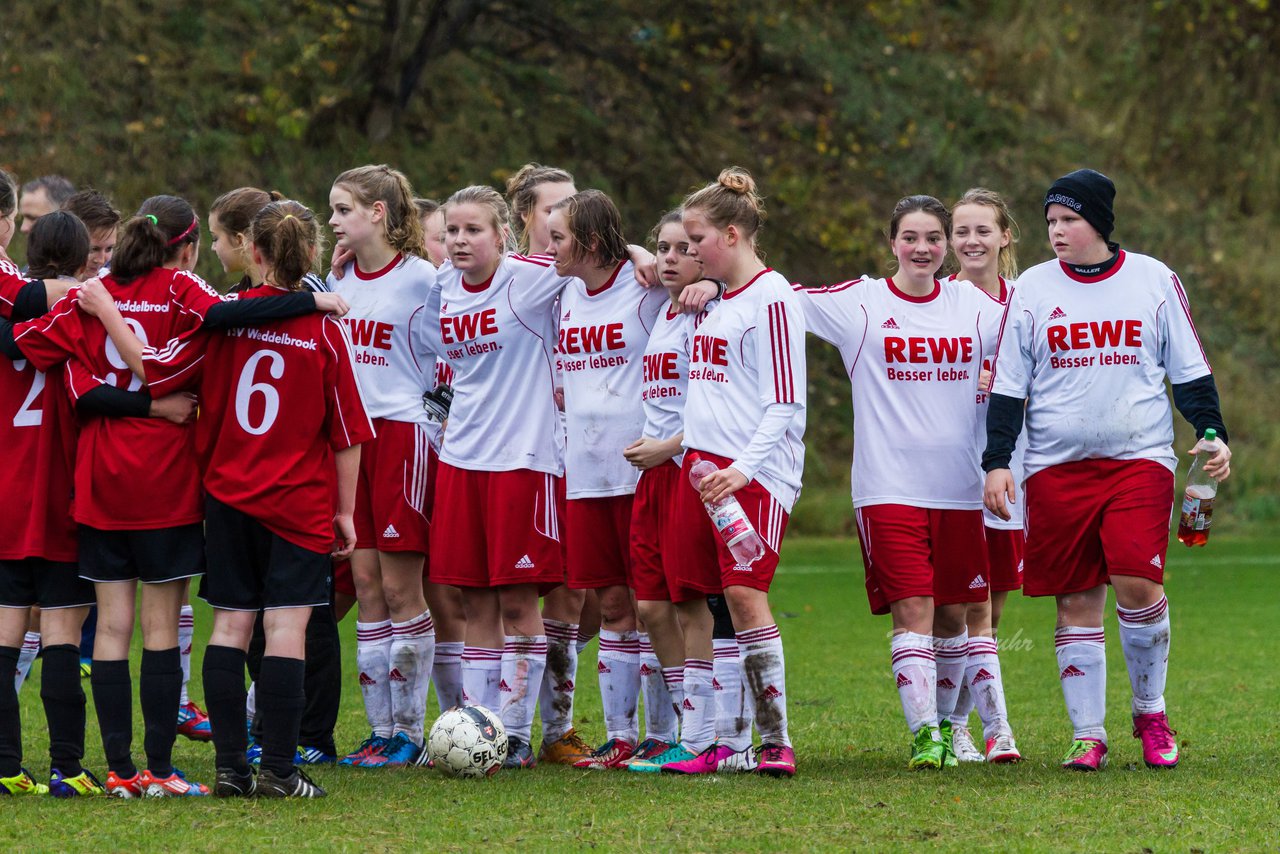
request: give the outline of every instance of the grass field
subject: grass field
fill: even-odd
[[[1224,536],[1194,554],[1175,543],[1170,550],[1168,590],[1173,624],[1173,655],[1167,697],[1183,750],[1183,765],[1173,772],[1153,772],[1141,765],[1138,743],[1129,736],[1127,680],[1113,617],[1108,618],[1110,768],[1096,776],[1065,773],[1056,764],[1071,738],[1053,660],[1051,602],[1013,597],[1002,630],[1002,658],[1011,720],[1027,762],[1011,767],[966,766],[937,774],[906,771],[908,737],[889,673],[886,619],[868,615],[854,542],[797,539],[788,543],[773,599],[786,646],[791,727],[800,773],[790,782],[744,777],[678,778],[545,767],[483,781],[453,781],[425,769],[382,772],[324,768],[313,775],[331,794],[319,802],[147,801],[5,799],[0,841],[16,850],[243,850],[271,848],[333,850],[681,850],[952,849],[1153,851],[1274,850],[1280,842],[1280,747],[1275,736],[1280,686],[1271,631],[1280,613],[1274,578],[1280,568],[1280,541]],[[48,771],[36,673],[22,692],[27,762],[34,772]],[[577,726],[591,740],[603,735],[591,650],[582,659]],[[179,740],[174,759],[192,778],[213,783],[212,746]],[[354,745],[366,732],[354,678],[348,682],[338,732],[340,745]],[[104,770],[96,726],[90,723],[87,765]],[[351,618],[343,626],[348,662],[355,660]],[[209,631],[209,614],[197,612],[197,637]],[[142,750],[140,715],[134,753]]]

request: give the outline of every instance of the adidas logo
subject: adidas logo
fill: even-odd
[[[886,329],[901,329],[893,318],[891,317],[887,320],[881,324],[881,328]]]
[[[942,689],[953,689],[956,687],[953,681],[948,678],[950,677],[945,677],[937,683],[937,688]]]
[[[500,693],[510,693],[513,691],[504,679],[499,681],[498,689]]]
[[[733,571],[738,572],[745,572],[749,573],[752,572],[752,565],[735,564],[733,567]]]
[[[378,685],[378,683],[367,674],[365,672],[361,672],[359,676],[359,683],[362,687]]]
[[[778,699],[782,697],[782,693],[774,686],[770,684],[761,693],[758,698],[758,702]]]
[[[724,690],[722,686],[718,681],[718,680],[713,677],[712,683],[712,687],[714,691],[719,691]]]
[[[982,668],[971,678],[971,684],[976,684],[983,681],[994,679],[994,676],[984,668]]]
[[[696,708],[687,697],[683,701],[682,706],[682,710],[691,712],[696,711]]]
[[[407,683],[407,679],[402,675],[398,669],[393,668],[389,674],[389,680],[392,682],[398,682]]]
[[[519,569],[535,569],[535,564],[527,554],[515,563],[514,568]]]
[[[598,673],[603,674],[610,673],[612,672],[608,665],[603,661],[598,661],[598,665],[597,667]]]
[[[1149,562],[1152,566],[1158,569],[1162,569],[1162,562],[1159,555],[1155,555]]]
[[[968,589],[979,589],[986,586],[986,582],[980,573],[971,582]]]
[[[571,319],[571,311],[567,311],[562,315],[562,320],[566,321]]]
[[[392,524],[389,524],[384,530],[382,534],[382,538],[399,538],[399,534]]]
[[[192,645],[188,644],[185,648],[181,650],[180,654],[189,656],[192,651]]]
[[[1064,669],[1063,669],[1060,675],[1060,679],[1083,676],[1086,674],[1074,665],[1069,665]]]
[[[913,683],[904,673],[900,673],[897,678],[896,685],[899,688],[906,686],[912,685]]]
[[[554,691],[562,693],[573,693],[575,689],[575,683],[571,680],[565,680],[552,686]]]
[[[652,676],[658,672],[646,664],[642,663],[639,670],[639,674],[642,678]]]
[[[1067,315],[1060,307],[1056,307],[1049,316],[1049,320],[1054,320],[1063,318]]]

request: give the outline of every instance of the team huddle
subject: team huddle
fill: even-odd
[[[1009,208],[996,192],[971,189],[949,209],[931,195],[902,198],[888,223],[894,273],[805,288],[766,266],[756,243],[766,214],[750,174],[731,167],[654,225],[649,248],[627,243],[614,202],[558,169],[529,163],[509,180],[506,197],[488,186],[463,187],[441,204],[416,198],[403,173],[370,165],[339,174],[328,196],[334,248],[327,280],[311,272],[326,251],[318,216],[300,203],[248,187],[218,197],[206,221],[222,268],[244,278],[225,296],[195,276],[202,220],[183,198],[152,196],[123,225],[103,196],[33,217],[24,272],[0,253],[0,348],[15,368],[0,373],[0,436],[27,494],[0,523],[0,664],[23,675],[39,646],[52,767],[48,786],[24,769],[17,688],[0,683],[0,794],[323,797],[302,766],[325,763],[378,769],[430,763],[424,737],[430,685],[442,710],[474,704],[500,716],[508,770],[550,763],[637,773],[794,775],[783,642],[768,599],[789,517],[801,491],[806,417],[806,331],[838,348],[850,382],[854,418],[852,496],[871,612],[892,615],[891,668],[909,731],[911,769],[1021,759],[1007,714],[996,636],[1008,592],[1057,597],[1056,656],[1073,735],[1063,767],[1099,771],[1107,762],[1103,609],[1113,586],[1132,694],[1133,728],[1148,767],[1175,767],[1179,750],[1164,707],[1170,624],[1162,580],[1176,465],[1170,398],[1199,434],[1218,433],[1206,472],[1225,479],[1231,460],[1216,387],[1178,277],[1162,264],[1112,243],[1114,184],[1090,169],[1060,177],[1043,200],[1053,259],[1018,276]],[[342,681],[336,623],[353,608],[368,739],[342,756],[332,736]],[[578,657],[596,634],[605,739],[593,747],[573,728]],[[215,613],[201,672],[208,718],[187,698],[191,580]],[[81,684],[81,629],[96,605],[89,678],[108,768],[104,782],[83,767],[86,699]],[[172,767],[178,729],[214,743],[216,781],[204,786]],[[133,764],[129,645],[140,622],[144,769]],[[18,188],[0,172],[0,251],[14,232]]]

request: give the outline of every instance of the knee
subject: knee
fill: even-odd
[[[604,623],[611,624],[622,622],[634,621],[635,613],[628,588],[623,587],[612,587],[601,591],[599,596],[601,617]]]
[[[966,630],[966,605],[949,605],[936,607],[934,615],[934,634],[943,637],[956,637]]]

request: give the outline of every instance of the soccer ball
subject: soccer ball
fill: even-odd
[[[499,715],[481,706],[464,706],[451,709],[443,713],[432,726],[427,741],[428,754],[435,767],[448,776],[471,778],[489,777],[500,769],[507,753],[507,736]]]

